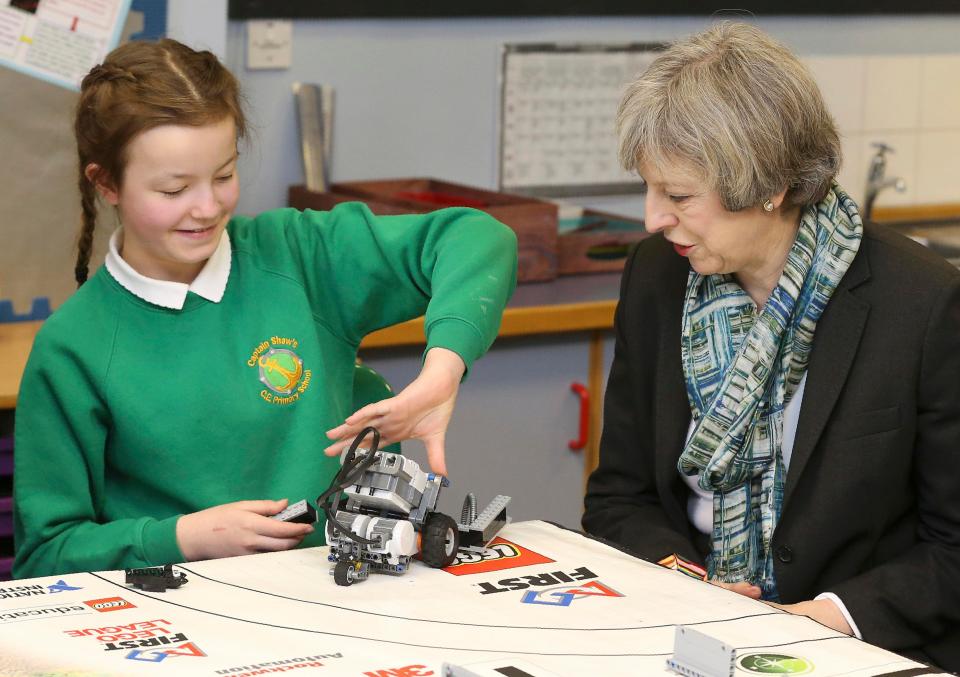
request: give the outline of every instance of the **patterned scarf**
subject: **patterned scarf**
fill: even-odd
[[[862,223],[856,205],[836,184],[822,201],[805,209],[781,278],[760,313],[732,275],[722,274],[703,276],[691,270],[687,283],[682,330],[682,361],[695,427],[679,460],[678,470],[687,475],[699,474],[699,486],[714,493],[712,553],[707,563],[710,577],[729,582],[748,581],[761,587],[764,599],[778,599],[770,549],[772,537],[781,513],[785,475],[781,452],[784,410],[806,371],[816,326],[826,305],[857,252],[862,235]]]

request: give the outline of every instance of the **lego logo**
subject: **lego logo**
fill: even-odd
[[[465,552],[461,551],[457,555],[456,563],[452,566],[467,564],[475,564],[483,561],[487,561],[519,557],[521,553],[518,547],[511,543],[507,542],[493,542],[483,553]]]
[[[131,608],[137,608],[133,604],[119,597],[113,597],[87,601],[83,603],[99,612],[108,612]]]
[[[554,560],[514,543],[501,538],[495,538],[482,553],[459,553],[456,562],[443,570],[457,576],[490,572],[526,566],[535,564],[552,563]]]

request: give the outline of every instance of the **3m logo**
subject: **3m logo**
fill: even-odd
[[[423,665],[410,665],[408,666],[390,669],[383,669],[361,673],[366,677],[425,677],[437,674]]]
[[[136,606],[124,599],[119,597],[112,597],[94,600],[84,601],[84,604],[99,612],[105,612],[116,611],[125,609],[136,608]]]
[[[482,553],[464,552],[459,552],[455,563],[443,570],[457,576],[477,574],[522,567],[536,564],[553,563],[552,559],[501,538],[495,538]]]

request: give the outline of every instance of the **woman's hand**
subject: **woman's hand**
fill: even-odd
[[[780,604],[772,602],[763,602],[773,607],[792,614],[806,616],[830,628],[848,635],[854,635],[853,631],[835,603],[829,599],[821,599],[801,602],[792,604]],[[753,599],[760,600],[761,596],[761,591],[759,587],[746,582],[729,583],[711,579],[710,583]]]
[[[425,445],[430,469],[437,474],[446,475],[444,452],[445,433],[452,414],[461,379],[465,370],[464,362],[455,352],[436,346],[427,352],[421,372],[415,380],[395,396],[366,406],[349,416],[342,425],[327,431],[327,437],[337,441],[324,450],[329,455],[338,455],[364,427],[371,426],[377,428],[381,435],[381,446],[408,439],[421,439]]]
[[[733,583],[724,582],[717,580],[711,580],[710,583],[717,586],[731,591],[753,599],[759,600],[761,596],[761,589],[757,586],[744,581]]]
[[[177,544],[187,561],[192,561],[291,549],[300,543],[304,537],[313,532],[313,526],[308,524],[283,522],[269,518],[287,507],[287,499],[243,501],[220,505],[180,517],[176,525]]]
[[[821,599],[789,604],[779,604],[771,602],[765,602],[769,605],[792,614],[806,616],[830,628],[847,635],[854,635],[853,631],[837,605],[831,599]]]

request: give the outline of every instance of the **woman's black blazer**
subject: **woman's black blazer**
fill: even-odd
[[[840,596],[867,641],[960,671],[960,273],[940,257],[893,231],[868,223],[858,254],[829,302],[816,330],[791,463],[787,474],[783,512],[773,538],[777,583],[784,604],[809,599],[824,591]],[[653,562],[673,552],[703,562],[707,546],[686,517],[688,491],[676,469],[691,417],[685,390],[680,351],[681,310],[689,266],[660,234],[641,242],[625,266],[615,322],[616,347],[606,393],[599,466],[588,482],[583,525],[588,532],[609,539]]]

